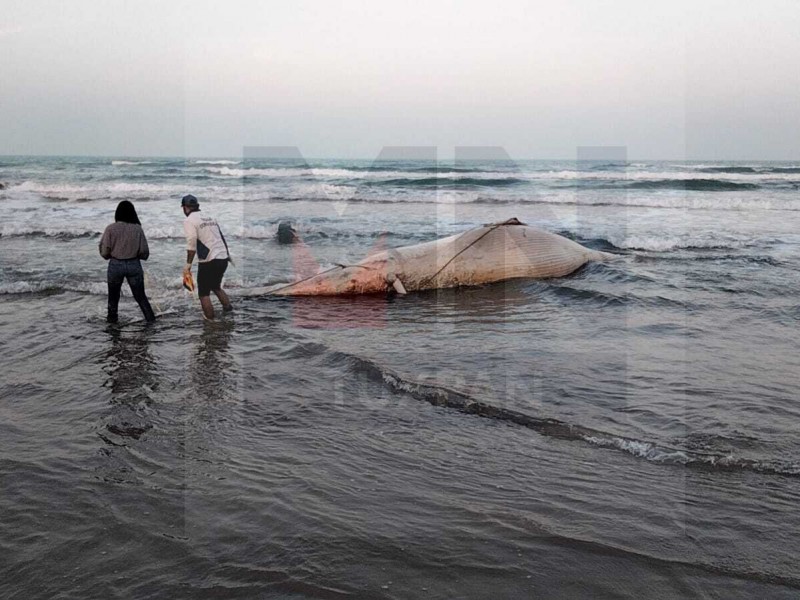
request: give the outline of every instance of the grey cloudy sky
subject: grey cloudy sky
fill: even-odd
[[[241,156],[243,146],[297,145],[307,157],[376,157],[384,146],[437,146],[444,157],[456,146],[502,146],[513,158],[575,158],[577,146],[627,146],[628,157],[710,159],[800,159],[800,6],[796,0],[677,0],[659,3],[623,0],[495,1],[284,0],[213,2],[86,1],[58,2],[4,0],[0,18],[0,154]]]

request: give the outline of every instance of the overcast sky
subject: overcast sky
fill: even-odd
[[[575,158],[578,146],[625,146],[630,158],[749,159],[800,159],[800,3],[796,0],[706,0],[651,2],[620,0],[476,1],[290,0],[197,2],[3,0],[0,22],[0,154],[241,156],[243,146],[297,146],[305,157],[375,158],[385,146],[438,146],[440,156],[452,155],[454,146],[502,146],[512,158]]]

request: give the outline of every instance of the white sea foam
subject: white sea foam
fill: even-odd
[[[727,469],[741,469],[750,471],[788,475],[800,475],[800,464],[793,462],[788,462],[777,460],[757,460],[737,456],[731,452],[725,454],[695,453],[678,449],[659,446],[653,443],[612,436],[585,435],[581,437],[586,441],[597,446],[608,448],[615,448],[639,458],[652,462],[676,465],[702,465]]]
[[[61,183],[62,184],[51,184],[28,180],[12,187],[10,191],[19,192],[32,192],[48,198],[85,199],[130,198],[163,197],[170,194],[180,193],[186,186],[168,186],[161,184],[119,182],[115,183],[104,183],[100,182],[82,185]]]
[[[37,236],[68,239],[74,238],[99,237],[102,233],[102,229],[63,227],[33,227],[21,225],[15,226],[5,226],[0,229],[0,237],[16,237]],[[226,236],[235,239],[239,238],[254,239],[273,239],[277,231],[277,225],[268,226],[250,226],[225,228]],[[157,240],[184,239],[184,231],[181,225],[171,226],[150,226],[145,224],[144,230],[148,240]]]
[[[224,160],[196,160],[192,163],[200,165],[233,165],[238,164],[242,161]]]
[[[622,193],[615,190],[577,194],[570,190],[556,190],[549,193],[502,190],[496,191],[416,189],[388,187],[381,189],[364,189],[352,184],[339,184],[324,180],[298,181],[287,180],[288,185],[276,185],[265,181],[260,185],[222,185],[202,186],[201,202],[243,202],[269,200],[304,200],[313,201],[340,200],[358,202],[400,202],[443,204],[465,204],[477,202],[511,204],[602,205],[689,210],[735,211],[763,210],[800,211],[800,201],[789,195],[712,193],[702,194],[651,194],[644,190]],[[149,201],[173,201],[192,190],[184,184],[116,182],[118,183],[60,184],[25,181],[4,191],[6,201],[16,199],[27,202],[32,194],[47,201],[82,202],[132,200],[136,202]]]
[[[10,283],[0,284],[0,295],[6,295],[32,293],[36,293],[57,288],[58,286],[52,283],[19,281]]]
[[[144,228],[146,236],[150,239],[165,239],[184,238],[184,231],[182,226],[151,227],[148,226]]]
[[[771,169],[800,169],[800,165],[796,164],[721,164],[685,164],[669,165],[677,168],[697,170],[720,169],[743,168],[747,168],[755,170],[760,170],[765,172]]]
[[[696,461],[685,452],[676,449],[662,448],[652,443],[648,442],[616,437],[600,437],[587,435],[582,437],[585,441],[598,446],[616,448],[637,457],[653,462],[676,464],[684,465]]]
[[[797,180],[800,176],[796,174],[763,172],[751,173],[729,173],[685,171],[597,171],[561,170],[514,174],[506,173],[502,175],[519,177],[534,180],[550,179],[561,180],[639,181],[647,182],[664,181],[683,181],[688,182],[702,180],[715,180],[746,183],[756,183],[764,181]]]
[[[637,190],[637,193],[624,193],[583,195],[579,197],[574,194],[568,194],[529,196],[519,194],[500,196],[499,200],[506,202],[517,201],[523,204],[539,204],[600,206],[604,205],[625,206],[635,208],[656,208],[725,211],[771,210],[800,211],[800,204],[791,198],[768,198],[752,195],[735,196],[728,194],[691,196],[686,194],[670,195],[649,195]],[[493,197],[481,197],[480,200],[490,202],[497,200]]]
[[[24,281],[0,284],[0,295],[9,295],[39,293],[51,291],[70,291],[95,295],[104,295],[108,293],[108,288],[106,283],[102,282],[82,282],[65,284],[57,282],[40,281],[36,282]]]
[[[33,236],[37,235],[47,237],[64,237],[64,238],[93,236],[102,234],[98,230],[83,228],[65,228],[43,227],[15,226],[4,226],[0,231],[0,237],[16,237]]]
[[[257,168],[235,169],[227,167],[205,167],[209,172],[228,177],[257,177],[280,178],[306,178],[313,177],[333,179],[406,180],[419,180],[435,178],[444,180],[473,179],[513,179],[523,177],[522,173],[506,172],[459,172],[437,171],[439,172],[376,170],[372,171],[362,170],[352,170],[344,168],[272,168]]]
[[[625,181],[638,182],[715,180],[744,183],[757,183],[761,181],[797,181],[800,175],[789,173],[757,172],[753,173],[728,173],[688,171],[651,171],[643,170],[609,171],[559,170],[527,172],[521,171],[448,171],[444,169],[439,171],[359,170],[340,168],[287,168],[283,167],[265,168],[238,168],[207,166],[206,171],[227,177],[262,177],[277,178],[308,177],[381,180],[388,179],[404,179],[409,180],[432,179],[450,180],[471,179],[497,180],[510,179],[570,181],[586,180],[599,181]],[[207,164],[237,164],[232,162],[209,162]]]
[[[207,171],[221,176],[238,178],[247,177],[292,178],[306,178],[310,177],[329,178],[346,178],[350,179],[363,178],[371,174],[378,175],[377,171],[369,173],[344,169],[316,169],[310,168],[306,169],[270,168],[232,168],[224,166],[222,167],[205,167]],[[399,172],[395,175],[399,177],[403,176],[403,173]]]
[[[125,166],[140,165],[144,165],[155,164],[151,161],[139,161],[117,160],[112,160],[111,163],[114,166]]]
[[[746,245],[746,241],[727,238],[704,238],[675,236],[634,235],[622,238],[614,235],[610,235],[608,241],[618,248],[659,252],[665,252],[680,249],[695,248],[702,249],[722,248],[739,249]]]
[[[176,199],[187,193],[187,184],[182,184],[111,182],[98,182],[83,184],[59,183],[55,184],[27,180],[9,187],[7,194],[33,194],[49,200],[85,201],[102,200],[115,200],[128,199],[141,201],[146,200],[159,200]],[[217,199],[228,199],[242,194],[241,190],[218,186],[203,186],[203,197]]]

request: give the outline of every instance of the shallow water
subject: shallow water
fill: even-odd
[[[0,327],[4,374],[0,407],[0,590],[4,597],[370,597],[795,598],[800,587],[797,553],[800,446],[796,434],[800,355],[795,334],[799,315],[796,164],[546,163],[452,165],[321,162],[300,168],[266,161],[216,164],[172,159],[26,159],[2,158],[0,162],[2,237]],[[291,300],[248,296],[247,288],[289,280],[309,255],[321,266],[362,257],[372,248],[413,243],[514,216],[620,256],[614,262],[590,265],[561,280],[507,282],[483,287],[384,297]],[[179,290],[183,247],[178,199],[190,191],[221,221],[238,263],[228,276],[238,310],[216,324],[202,324],[195,301]],[[163,316],[152,328],[143,324],[128,293],[120,313],[133,322],[109,330],[104,323],[104,264],[96,252],[98,236],[123,197],[135,201],[151,244],[147,291]],[[311,253],[275,243],[272,236],[280,219],[292,219]]]

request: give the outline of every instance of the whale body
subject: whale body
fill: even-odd
[[[300,281],[266,290],[267,294],[283,296],[314,296],[363,294],[387,292],[393,289],[400,293],[441,288],[478,285],[518,278],[550,278],[568,275],[590,261],[606,261],[615,255],[590,249],[560,235],[529,226],[514,218],[503,222],[479,226],[461,233],[429,242],[376,252],[358,263],[349,265],[339,265]]]

